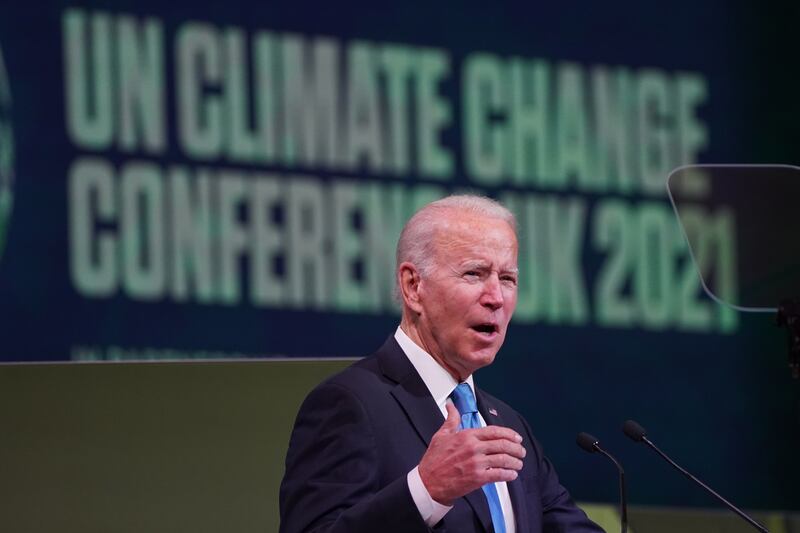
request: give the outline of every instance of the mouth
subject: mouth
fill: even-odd
[[[483,337],[487,337],[491,338],[498,334],[499,334],[499,325],[492,323],[488,322],[486,323],[482,323],[476,324],[471,326],[471,329],[476,332]]]

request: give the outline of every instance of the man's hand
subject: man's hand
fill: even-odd
[[[460,415],[454,404],[446,403],[448,416],[442,426],[433,436],[426,452],[421,459],[418,470],[423,483],[434,500],[444,505],[451,505],[458,498],[486,484],[501,481],[509,482],[517,478],[517,473],[523,466],[522,460],[526,454],[526,449],[520,444],[523,438],[514,431],[508,428],[497,426],[488,426],[483,428],[459,430]]]

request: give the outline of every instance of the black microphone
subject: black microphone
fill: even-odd
[[[621,532],[627,533],[627,506],[625,482],[625,478],[624,471],[620,463],[610,454],[600,447],[598,439],[588,433],[582,432],[577,435],[576,442],[581,448],[590,453],[599,452],[611,460],[618,470],[619,474],[620,498]]]
[[[636,422],[632,420],[627,420],[623,426],[623,432],[630,438],[636,442],[643,442],[652,449],[672,466],[682,474],[700,486],[720,501],[732,511],[746,521],[752,526],[763,533],[769,533],[767,529],[744,512],[716,492],[676,463],[647,438],[645,429]]]

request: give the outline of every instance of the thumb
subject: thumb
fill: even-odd
[[[446,404],[447,413],[447,417],[439,431],[449,433],[457,433],[461,420],[461,416],[455,405],[448,401]]]

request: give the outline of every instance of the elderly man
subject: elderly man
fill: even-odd
[[[602,532],[577,506],[562,486],[525,420],[506,404],[474,387],[473,372],[492,363],[502,344],[517,301],[517,242],[514,216],[496,201],[476,196],[451,196],[422,207],[403,228],[397,248],[397,281],[403,316],[399,327],[377,352],[316,387],[302,405],[292,434],[280,496],[282,533],[319,532],[425,532],[429,531],[518,533],[539,532]]]

